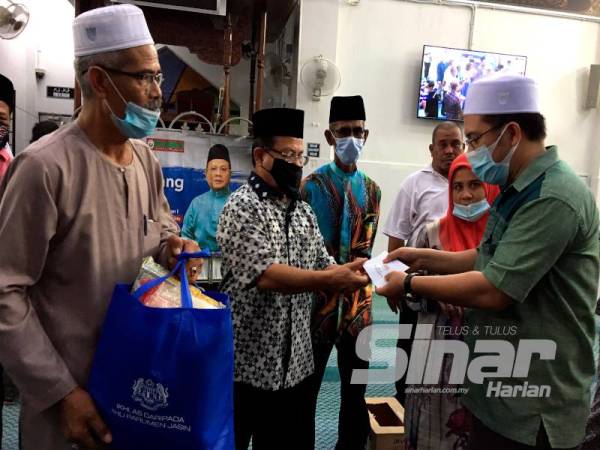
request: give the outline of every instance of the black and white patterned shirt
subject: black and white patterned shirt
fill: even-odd
[[[234,381],[250,384],[260,389],[275,390],[292,387],[313,373],[314,367],[311,340],[310,325],[313,293],[286,294],[258,289],[256,285],[258,279],[270,265],[280,263],[303,269],[320,270],[336,262],[328,255],[314,214],[310,206],[302,200],[292,204],[290,199],[277,193],[256,174],[252,173],[247,184],[232,193],[221,214],[217,234],[217,239],[223,254],[222,272],[224,276],[223,291],[230,295],[233,318],[235,361]],[[289,242],[286,246],[286,214],[289,215]]]

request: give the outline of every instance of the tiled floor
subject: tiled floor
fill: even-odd
[[[18,450],[18,428],[19,404],[12,404],[10,405],[4,405],[3,412],[3,423],[2,450]]]
[[[316,450],[329,450],[335,447],[337,436],[337,427],[338,419],[340,382],[337,367],[337,357],[334,349],[330,357],[319,395],[317,408],[316,427]],[[374,298],[373,314],[375,323],[387,323],[394,324],[398,323],[398,316],[391,312],[384,298]],[[378,397],[393,396],[395,392],[395,388],[393,384],[374,384],[367,387],[367,397]],[[373,361],[378,361],[378,354],[376,350],[372,357]]]

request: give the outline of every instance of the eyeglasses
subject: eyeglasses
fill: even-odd
[[[482,133],[479,134],[469,138],[465,139],[464,143],[465,147],[474,148],[474,145],[485,135],[490,132],[499,128],[500,128],[500,125],[498,125],[490,128]]]
[[[335,130],[330,128],[330,130],[334,136],[340,138],[344,138],[352,136],[356,138],[360,139],[364,138],[367,130],[361,127],[343,127]]]
[[[117,69],[100,66],[99,67],[109,72],[122,75],[128,76],[142,82],[147,86],[151,86],[153,82],[157,83],[160,88],[164,80],[164,76],[162,72],[154,73],[145,71],[137,72],[132,72],[124,71]]]
[[[296,152],[290,150],[286,151],[279,151],[272,149],[267,149],[267,153],[274,158],[283,160],[288,163],[293,164],[300,166],[304,166],[309,162],[309,157],[305,155],[296,153]]]

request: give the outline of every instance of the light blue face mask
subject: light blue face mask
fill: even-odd
[[[506,126],[496,141],[488,146],[484,145],[473,151],[467,153],[467,157],[474,173],[481,181],[494,185],[504,186],[508,179],[510,162],[518,144],[512,147],[504,159],[499,162],[493,160],[492,155],[505,131],[506,131]]]
[[[356,163],[359,158],[363,148],[365,140],[357,138],[351,136],[349,137],[339,138],[335,138],[336,142],[335,150],[336,154],[340,160],[344,165],[351,165]]]
[[[468,205],[464,205],[455,203],[454,205],[453,214],[454,216],[469,222],[474,222],[480,219],[490,208],[490,206],[487,200],[483,198],[483,200]]]
[[[153,111],[131,102],[126,101],[108,74],[106,74],[110,82],[115,90],[126,105],[125,113],[125,117],[122,119],[115,114],[109,104],[105,101],[106,105],[110,111],[113,122],[119,131],[125,136],[129,138],[140,139],[151,135],[156,127],[160,114],[160,110]]]

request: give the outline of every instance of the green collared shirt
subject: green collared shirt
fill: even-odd
[[[510,439],[529,445],[535,445],[539,426],[543,422],[553,448],[575,447],[582,441],[590,406],[590,386],[595,369],[592,347],[595,332],[594,316],[600,267],[599,231],[599,213],[592,194],[578,177],[558,156],[556,147],[548,147],[546,152],[531,163],[514,182],[499,195],[491,209],[485,233],[479,248],[475,267],[496,287],[515,301],[503,311],[470,310],[465,314],[471,331],[468,339],[472,359],[482,355],[473,351],[476,341],[495,339],[509,341],[516,350],[523,339],[546,339],[556,342],[556,354],[553,360],[541,360],[537,354],[532,355],[530,369],[526,378],[515,378],[510,376],[486,378],[482,385],[467,381],[469,392],[463,399],[465,406],[490,429]],[[523,397],[523,392],[535,393],[536,385],[550,394],[546,397]],[[497,396],[502,391],[505,396],[515,386],[526,386],[516,391],[517,397]],[[498,382],[511,388],[498,388]]]

